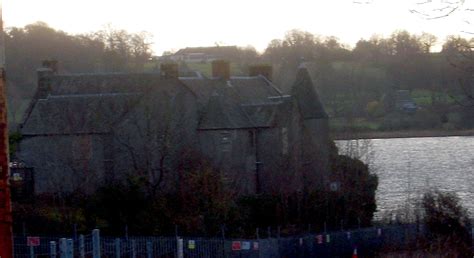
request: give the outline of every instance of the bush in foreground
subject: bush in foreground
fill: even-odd
[[[471,240],[470,232],[471,226],[468,213],[466,209],[461,206],[459,197],[455,194],[451,193],[441,192],[436,190],[425,193],[422,202],[422,206],[424,213],[424,222],[430,234],[430,244],[429,249],[432,250],[442,251],[448,253],[456,253],[458,257],[472,257],[472,251],[470,250]]]

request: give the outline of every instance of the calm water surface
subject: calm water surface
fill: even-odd
[[[436,188],[443,191],[456,192],[463,204],[470,213],[471,217],[474,217],[474,137],[435,137],[431,138],[406,138],[362,140],[358,147],[364,149],[360,155],[362,160],[369,164],[370,169],[379,176],[379,184],[376,196],[378,211],[374,216],[379,219],[386,211],[399,209],[405,206],[408,200],[415,201],[428,189]],[[337,141],[341,153],[347,151],[348,141]],[[351,146],[355,146],[353,140]]]

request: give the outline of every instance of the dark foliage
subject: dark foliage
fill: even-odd
[[[85,196],[77,193],[66,196],[38,196],[35,203],[14,205],[15,232],[21,232],[26,224],[27,231],[41,234],[62,233],[71,232],[75,224],[78,230],[86,230],[97,227],[108,235],[122,235],[126,227],[129,234],[144,235],[174,235],[176,225],[179,233],[184,235],[219,236],[224,232],[227,236],[242,237],[253,237],[259,227],[261,236],[277,234],[278,226],[282,235],[306,232],[310,223],[312,230],[338,229],[341,225],[346,228],[369,225],[375,208],[375,190],[377,186],[377,178],[369,173],[366,165],[357,160],[342,156],[336,156],[334,162],[334,180],[338,179],[342,187],[336,192],[326,189],[314,189],[307,193],[295,193],[289,196],[274,194],[267,194],[236,196],[231,190],[224,187],[219,173],[206,162],[196,160],[187,162],[180,174],[180,181],[175,192],[152,191],[145,177],[130,177],[124,182],[109,183],[90,196]]]
[[[435,243],[442,243],[433,247],[449,250],[457,250],[462,257],[472,257],[470,253],[471,237],[470,233],[471,225],[467,210],[461,206],[459,197],[454,194],[437,191],[433,191],[426,193],[423,197],[422,205],[425,214],[424,221],[431,234],[431,241],[435,246]]]
[[[110,28],[88,35],[72,35],[52,28],[41,21],[21,28],[8,28],[5,34],[6,48],[6,63],[9,104],[9,117],[12,126],[21,120],[21,115],[25,108],[25,102],[32,97],[36,89],[36,69],[40,67],[43,60],[49,60],[53,59],[59,62],[59,72],[64,73],[72,72],[79,73],[104,72],[132,72],[143,71],[145,64],[151,56],[150,37],[147,33],[130,33],[126,31]]]

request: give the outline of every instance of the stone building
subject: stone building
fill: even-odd
[[[241,52],[237,46],[214,46],[210,47],[187,47],[179,50],[175,53],[168,56],[164,56],[160,59],[166,60],[170,60],[176,62],[185,62],[189,63],[204,62],[211,62],[215,60],[222,60],[222,59],[235,61],[239,59]]]
[[[327,186],[329,174],[329,142],[327,117],[306,68],[300,66],[296,80],[289,92],[282,92],[271,80],[271,67],[261,66],[251,67],[249,76],[237,77],[230,75],[229,62],[213,62],[213,78],[193,77],[178,77],[177,65],[163,65],[160,74],[83,74],[65,75],[57,74],[53,65],[38,70],[38,89],[25,116],[20,131],[23,136],[17,155],[19,159],[35,169],[35,189],[36,193],[77,191],[92,192],[100,185],[115,180],[120,180],[131,174],[145,175],[150,182],[162,189],[172,190],[179,181],[179,175],[176,171],[188,155],[198,154],[207,159],[221,172],[226,185],[240,194],[296,192],[311,188]]]

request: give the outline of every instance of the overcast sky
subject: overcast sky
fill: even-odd
[[[428,20],[410,12],[411,9],[423,9],[417,3],[426,0],[237,0],[105,0],[3,0],[3,15],[6,27],[22,26],[38,21],[44,21],[52,27],[71,33],[84,33],[98,30],[109,24],[116,28],[125,29],[131,32],[147,31],[153,34],[153,50],[159,55],[166,50],[175,50],[188,46],[237,45],[242,46],[252,45],[259,51],[263,51],[271,39],[283,37],[286,31],[293,29],[305,30],[315,34],[339,37],[342,42],[352,46],[361,38],[368,38],[374,34],[388,36],[396,29],[405,29],[414,33],[428,32],[436,35],[441,39],[451,34],[458,34],[468,37],[472,36],[461,31],[473,31],[465,21],[474,13],[458,12],[444,19]],[[354,1],[371,2],[368,4],[353,3]],[[471,5],[474,0],[465,0]]]

